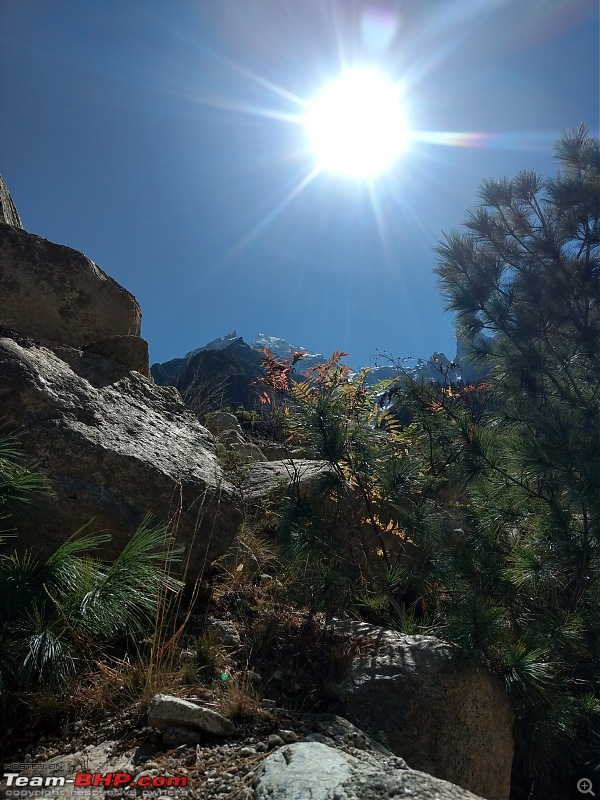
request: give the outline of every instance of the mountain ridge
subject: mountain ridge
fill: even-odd
[[[242,406],[250,410],[256,407],[262,388],[257,379],[264,373],[261,353],[266,347],[278,360],[288,358],[292,352],[302,352],[303,356],[296,369],[297,376],[328,359],[325,355],[310,351],[283,338],[260,333],[249,345],[235,330],[187,352],[186,356],[151,365],[151,373],[157,385],[175,385],[185,396],[192,397],[203,407],[209,405],[206,410],[215,410],[218,404],[235,408]],[[457,359],[450,359],[442,352],[436,352],[429,358],[415,357],[393,358],[384,354],[376,357],[385,363],[371,365],[367,380],[368,384],[375,385],[380,381],[404,377],[438,383],[448,377],[454,382],[479,380],[483,373],[465,364],[461,366]],[[467,346],[458,339],[456,353],[466,357]]]

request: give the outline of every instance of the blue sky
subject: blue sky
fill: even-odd
[[[152,361],[167,361],[234,329],[249,342],[261,331],[328,354],[337,348],[348,351],[352,365],[366,364],[377,349],[404,355],[428,356],[437,349],[454,356],[453,321],[444,308],[435,275],[433,247],[443,232],[460,226],[483,178],[510,176],[525,168],[553,174],[552,146],[561,131],[585,123],[597,135],[599,114],[598,0],[203,0],[0,0],[0,167],[27,230],[82,251],[138,297]],[[303,105],[345,67],[373,64],[403,86],[406,113],[415,138],[391,171],[369,184],[321,172],[308,181],[315,164],[300,121]]]

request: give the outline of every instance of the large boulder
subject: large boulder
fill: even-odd
[[[117,336],[140,337],[141,311],[135,298],[82,253],[65,246],[55,244],[12,225],[0,223],[0,325],[11,328],[42,342],[54,342],[71,347],[78,348]],[[149,375],[147,362],[144,371]]]
[[[185,547],[186,581],[193,581],[210,562],[226,552],[237,531],[240,518],[232,486],[225,479],[216,455],[214,439],[182,401],[177,389],[158,386],[120,362],[92,351],[54,345],[52,350],[14,332],[0,329],[0,416],[23,430],[20,444],[48,477],[55,495],[36,500],[40,514],[18,519],[19,547],[28,546],[49,554],[69,535],[93,519],[91,530],[107,530],[113,534],[113,545],[103,555],[114,556],[129,538],[148,511],[157,522],[169,522],[179,543]]]
[[[96,353],[125,366],[130,370],[134,370],[145,376],[150,377],[149,367],[148,342],[141,337],[120,335],[92,342],[83,348],[87,351]]]
[[[345,800],[382,800],[409,797],[413,800],[479,800],[474,794],[448,782],[408,768],[401,761],[355,751],[355,755],[339,750],[317,741],[293,743],[278,749],[267,757],[261,766],[255,786],[256,800]]]
[[[501,683],[483,669],[458,664],[453,646],[430,636],[407,636],[363,623],[336,621],[336,632],[372,641],[369,654],[356,659],[349,676],[342,686],[344,701],[343,715],[362,729],[382,734],[392,751],[406,760],[410,767],[459,785],[490,800],[508,800],[514,747],[513,733],[514,713],[509,699]]]

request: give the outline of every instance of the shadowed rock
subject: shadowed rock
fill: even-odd
[[[166,730],[175,727],[193,728],[212,735],[231,735],[235,733],[236,729],[232,722],[216,712],[177,697],[163,694],[156,694],[152,700],[148,712],[148,725],[162,730]]]
[[[336,632],[373,640],[374,647],[368,655],[355,660],[348,678],[341,687],[344,698],[343,715],[364,730],[382,731],[391,750],[404,758],[410,766],[462,786],[491,800],[505,800],[509,797],[514,745],[513,732],[514,713],[509,698],[501,683],[485,670],[471,665],[457,665],[453,646],[432,636],[408,636],[366,624],[348,621],[335,621]]]
[[[86,351],[98,354],[125,366],[130,370],[135,370],[146,377],[150,378],[148,344],[145,339],[135,336],[113,336],[108,338],[97,341],[85,346]]]
[[[50,341],[77,348],[115,336],[140,336],[141,310],[135,298],[82,253],[65,246],[55,244],[11,225],[0,223],[0,324],[40,341]]]

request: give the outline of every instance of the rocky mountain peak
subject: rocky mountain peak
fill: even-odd
[[[0,222],[11,225],[15,227],[23,229],[23,226],[21,220],[6,184],[0,174]]]

